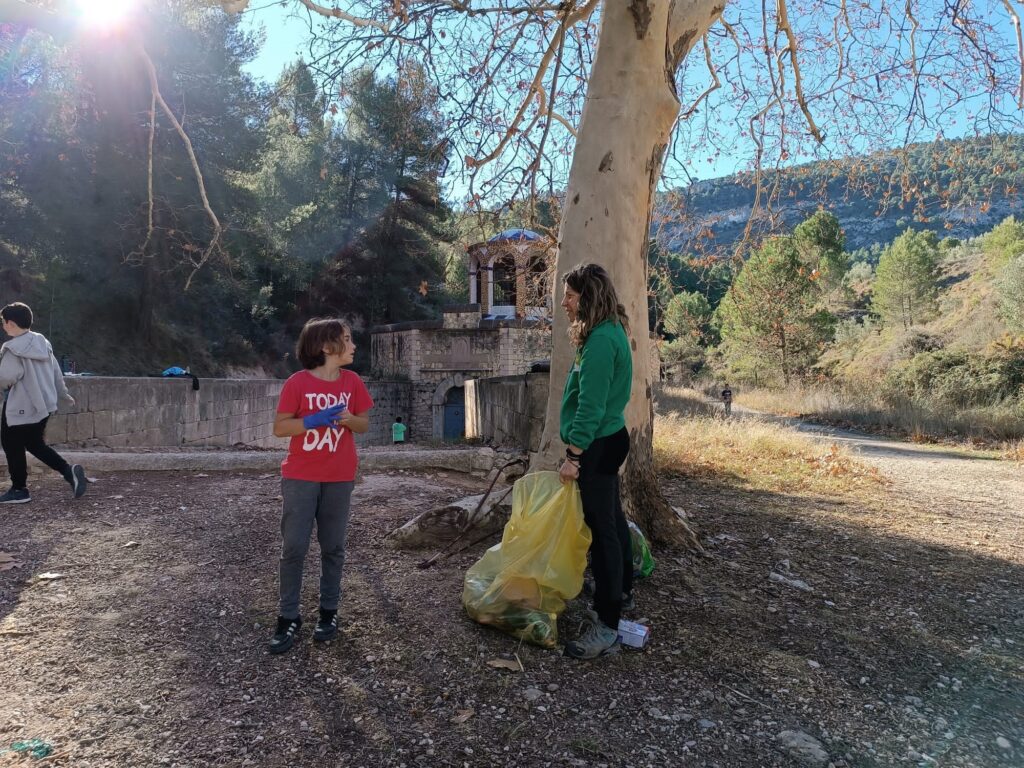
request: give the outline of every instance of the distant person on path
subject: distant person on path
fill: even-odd
[[[721,392],[721,397],[724,407],[726,417],[731,416],[732,400],[733,394],[727,382],[724,388]]]
[[[407,429],[406,425],[403,424],[403,420],[401,416],[398,416],[392,426],[393,444],[400,444],[404,443]]]
[[[566,645],[566,655],[581,659],[592,659],[614,650],[618,643],[618,627],[623,604],[632,600],[632,541],[621,503],[618,473],[630,449],[630,437],[625,425],[625,409],[632,391],[632,357],[627,333],[628,319],[607,273],[599,264],[584,264],[573,269],[564,276],[564,297],[561,304],[570,320],[569,335],[577,353],[565,384],[560,414],[560,439],[568,446],[559,473],[563,482],[578,481],[585,521],[592,533],[591,564],[594,577],[594,613],[580,638]]]
[[[50,343],[42,334],[31,331],[33,313],[28,305],[16,301],[0,309],[3,330],[11,339],[0,347],[0,391],[7,391],[0,418],[0,436],[12,484],[11,488],[0,497],[1,504],[21,504],[32,500],[27,485],[27,462],[26,451],[62,475],[72,488],[74,498],[80,498],[87,490],[87,479],[82,465],[71,465],[45,442],[45,429],[49,416],[57,411],[59,400],[73,406],[75,401],[69,394],[58,362],[54,356]]]
[[[321,553],[319,618],[313,634],[314,641],[329,641],[337,635],[337,614],[351,498],[358,461],[353,433],[367,433],[373,400],[359,375],[342,367],[352,363],[355,349],[348,325],[339,319],[314,319],[307,322],[301,332],[295,351],[305,370],[292,375],[282,389],[274,424],[274,436],[291,438],[288,452],[282,464],[283,510],[281,528],[283,543],[279,569],[280,606],[276,629],[268,649],[275,655],[291,648],[302,625],[299,607],[304,562],[315,521]]]

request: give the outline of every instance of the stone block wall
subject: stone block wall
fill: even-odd
[[[164,447],[190,445],[207,446],[229,446],[237,443],[261,447],[280,447],[284,442],[272,436],[272,424],[283,380],[236,380],[200,379],[200,390],[194,390],[192,379],[97,377],[69,378],[65,381],[77,404],[67,409],[63,408],[49,420],[46,434],[48,442],[57,445],[92,448]]]
[[[550,358],[552,347],[552,327],[545,325],[518,327],[504,327],[499,330],[501,357],[496,373],[502,376],[512,375],[528,371],[531,363]]]
[[[287,440],[272,436],[272,426],[283,380],[238,380],[200,379],[200,390],[193,390],[191,379],[89,377],[69,378],[65,381],[76,402],[71,408],[63,408],[48,421],[46,436],[50,444],[69,447],[104,448],[207,446],[224,447],[240,444],[257,447],[285,448]],[[391,443],[391,423],[397,415],[409,418],[411,386],[406,382],[386,381],[366,381],[375,403],[368,434],[355,436],[358,443],[369,445]]]
[[[479,304],[468,304],[445,307],[443,311],[443,318],[442,322],[445,329],[467,329],[476,328],[479,323],[481,315],[481,308]]]
[[[403,326],[401,330],[396,330],[401,326],[387,326],[394,330],[384,333],[372,333],[371,338],[371,355],[373,370],[379,375],[387,378],[398,377],[412,379],[417,378],[420,365],[420,331],[416,328],[407,328]]]
[[[366,380],[367,387],[374,401],[374,406],[370,413],[370,427],[368,432],[362,435],[355,435],[357,445],[384,445],[392,443],[392,426],[396,417],[401,416],[406,424],[410,424],[411,388],[409,382],[397,381],[378,381]],[[424,439],[422,433],[417,435],[411,427],[406,435],[406,440]]]
[[[532,451],[538,451],[543,428],[549,381],[549,373],[531,373],[521,375],[467,380],[465,384],[466,392],[466,438],[479,438],[492,445],[528,449]]]
[[[432,402],[437,386],[432,382],[417,382],[409,385],[411,414],[408,419],[409,425],[409,431],[406,439],[413,441],[424,441],[433,438],[433,415]]]
[[[416,382],[427,380],[437,383],[457,373],[483,378],[499,375],[511,375],[525,372],[533,361],[549,358],[551,346],[551,330],[549,324],[518,320],[480,321],[475,325],[469,322],[470,314],[445,313],[445,327],[435,323],[412,323],[384,326],[374,330],[371,337],[372,368],[380,377],[402,377]]]

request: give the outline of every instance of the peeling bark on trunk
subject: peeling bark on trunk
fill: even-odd
[[[680,109],[674,81],[677,68],[696,41],[700,40],[723,10],[723,0],[605,0],[597,51],[576,145],[562,219],[556,268],[558,276],[580,263],[598,262],[608,270],[631,320],[630,340],[634,355],[633,396],[625,414],[633,445],[622,478],[624,506],[629,517],[641,525],[655,542],[701,551],[699,541],[684,519],[669,506],[659,488],[652,461],[653,401],[649,363],[650,345],[647,309],[647,239],[655,187],[660,176],[663,156]],[[508,507],[494,507],[475,521],[470,513],[480,497],[470,497],[441,510],[429,511],[389,535],[389,541],[397,546],[442,545],[471,525],[476,530],[504,525]],[[567,320],[561,311],[555,313],[550,392],[540,449],[531,459],[530,471],[557,469],[565,449],[558,436],[561,392],[574,352],[567,338]],[[563,287],[560,280],[554,280],[554,307],[560,304]]]
[[[722,12],[723,2],[694,1],[610,0],[604,4],[599,40],[576,144],[560,234],[556,269],[559,276],[580,263],[597,262],[607,269],[630,318],[634,368],[632,396],[626,414],[633,445],[623,475],[623,496],[627,512],[656,542],[701,549],[696,536],[667,503],[659,489],[652,462],[652,384],[649,368],[650,345],[647,308],[647,240],[655,186],[660,175],[663,155],[680,108],[673,81],[679,63]],[[556,468],[565,450],[558,436],[561,389],[574,353],[566,334],[567,320],[560,310],[555,316],[550,390],[541,447],[531,463],[531,470]],[[554,306],[559,307],[563,290],[560,279],[554,280]]]

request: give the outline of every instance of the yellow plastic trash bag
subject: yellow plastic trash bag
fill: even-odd
[[[504,530],[501,542],[487,550],[481,559],[468,570],[464,581],[463,604],[469,616],[479,623],[493,626],[514,636],[543,647],[552,648],[557,644],[557,617],[564,610],[566,601],[576,596],[581,591],[587,553],[591,543],[591,532],[584,522],[577,483],[561,484],[557,472],[539,472],[524,476],[514,484],[511,517]]]

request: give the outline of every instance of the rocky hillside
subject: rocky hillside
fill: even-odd
[[[992,136],[977,139],[916,145],[898,153],[886,152],[847,160],[817,162],[763,176],[759,212],[752,231],[790,230],[820,206],[829,209],[839,218],[845,230],[848,250],[889,242],[908,227],[935,230],[938,234],[963,239],[986,232],[1007,216],[1024,211],[1024,201],[1018,192],[1024,182],[1024,136]],[[727,249],[744,234],[758,190],[752,173],[743,173],[701,182],[661,195],[655,220],[660,242],[673,252],[711,252]]]

